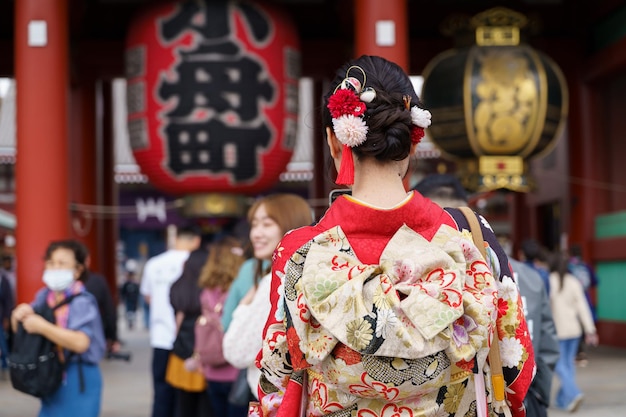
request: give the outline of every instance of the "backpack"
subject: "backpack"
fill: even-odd
[[[10,378],[13,387],[17,390],[36,397],[45,398],[56,392],[61,385],[64,373],[69,357],[63,362],[59,356],[59,349],[57,345],[40,334],[28,333],[20,322],[13,338],[12,349],[8,359]],[[71,295],[52,308],[44,301],[41,306],[35,307],[35,313],[40,315],[51,323],[55,323],[54,311],[60,307],[71,302],[74,298],[82,293]]]
[[[568,263],[568,268],[571,273],[576,277],[583,287],[584,290],[587,291],[591,285],[591,275],[589,270],[586,265],[582,264],[580,261],[576,260],[577,261],[572,261]]]
[[[195,338],[194,349],[198,356],[202,366],[219,367],[228,364],[223,354],[223,344],[224,330],[221,323],[221,319],[223,306],[227,293],[215,289],[209,290],[204,289],[209,293],[206,297],[201,297],[202,307],[202,313],[195,322],[194,331]]]

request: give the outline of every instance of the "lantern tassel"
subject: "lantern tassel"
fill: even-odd
[[[352,185],[354,182],[354,163],[353,159],[352,150],[349,146],[344,144],[343,147],[342,156],[339,171],[335,183],[339,185]]]

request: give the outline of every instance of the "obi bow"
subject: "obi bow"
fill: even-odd
[[[339,225],[317,236],[288,262],[285,279],[285,298],[287,314],[287,331],[294,370],[319,363],[340,343],[361,354],[416,359],[446,350],[451,360],[468,360],[475,356],[478,350],[487,346],[495,316],[495,283],[490,271],[475,247],[457,231],[444,225],[430,242],[407,226],[401,227],[387,244],[377,265],[362,264],[355,255]]]

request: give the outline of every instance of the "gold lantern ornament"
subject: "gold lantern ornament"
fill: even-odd
[[[528,25],[528,20],[524,15],[506,8],[499,7],[485,11],[467,20],[467,24],[454,27],[473,31],[475,41],[470,45],[443,52],[430,61],[424,71],[422,99],[432,114],[433,124],[429,129],[430,137],[445,157],[457,161],[458,175],[466,188],[475,191],[483,191],[504,188],[516,191],[530,191],[534,184],[528,173],[528,160],[550,153],[564,129],[568,106],[567,86],[561,70],[549,57],[525,44],[521,40],[521,29]]]

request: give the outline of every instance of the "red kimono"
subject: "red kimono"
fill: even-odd
[[[489,373],[486,358],[492,334],[499,337],[504,376],[507,384],[507,400],[514,416],[524,416],[523,400],[534,374],[534,357],[519,295],[506,257],[487,222],[481,218],[488,259],[484,260],[473,243],[466,220],[457,209],[444,210],[414,191],[400,204],[390,209],[375,208],[348,196],[338,198],[317,224],[287,233],[275,251],[272,268],[271,309],[264,332],[264,345],[256,361],[263,374],[259,389],[260,404],[254,415],[297,415],[304,377],[307,383],[307,416],[352,414],[370,417],[387,415],[436,416],[471,415],[477,413],[475,375]],[[491,387],[487,383],[487,397],[491,396]]]

